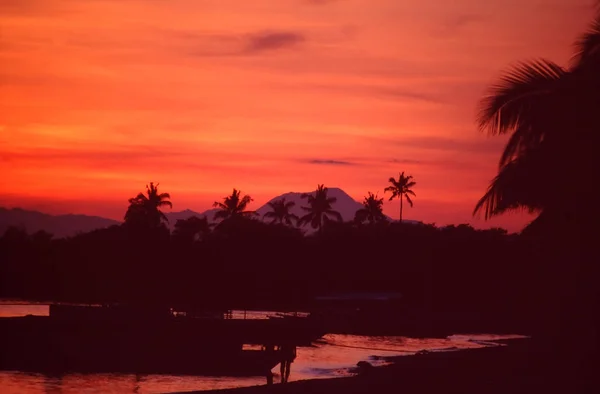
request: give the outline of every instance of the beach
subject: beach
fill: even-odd
[[[391,365],[374,368],[363,375],[342,378],[306,380],[283,384],[276,384],[224,390],[200,391],[195,393],[265,394],[270,393],[376,393],[380,394],[395,393],[460,393],[464,394],[527,393],[584,393],[591,392],[586,381],[581,379],[575,366],[567,361],[559,362],[558,358],[535,350],[537,348],[530,339],[509,340],[506,346],[443,352],[433,352],[411,356],[394,357]]]

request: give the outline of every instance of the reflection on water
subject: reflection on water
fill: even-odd
[[[312,347],[298,349],[298,356],[292,367],[290,381],[308,379],[347,376],[358,361],[365,360],[374,365],[385,365],[385,356],[408,355],[421,350],[439,351],[483,347],[485,342],[494,339],[507,338],[495,336],[474,336],[474,341],[468,336],[455,336],[444,339],[420,339],[401,337],[374,337],[328,334]],[[63,376],[52,376],[15,372],[0,372],[0,393],[5,394],[47,394],[136,393],[140,394],[230,388],[265,384],[265,377],[245,377],[241,378],[223,377],[160,375],[89,374],[71,374]],[[272,370],[278,374],[278,366]]]
[[[25,315],[48,316],[49,314],[49,305],[37,305],[21,304],[15,303],[13,304],[0,304],[0,317],[27,316]]]
[[[328,334],[311,347],[298,348],[298,357],[292,365],[290,381],[308,379],[348,376],[358,361],[365,360],[376,366],[386,364],[385,356],[408,355],[413,354],[421,350],[438,351],[476,348],[490,345],[489,341],[509,337],[490,335],[457,335],[442,339],[421,339],[392,336],[371,337],[364,336]],[[218,389],[257,385],[262,385],[266,383],[265,377],[251,377],[247,378],[163,375],[103,374],[69,374],[62,376],[0,371],[0,394],[76,394],[106,393],[111,394],[140,393],[138,394]],[[31,314],[48,315],[47,306],[0,305],[0,316]],[[279,366],[272,370],[278,375]]]

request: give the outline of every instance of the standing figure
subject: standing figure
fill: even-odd
[[[296,351],[296,346],[294,346],[289,344],[285,344],[280,347],[280,355],[281,359],[280,364],[281,379],[281,383],[287,383],[289,378],[291,368],[291,364],[295,359],[297,354]]]

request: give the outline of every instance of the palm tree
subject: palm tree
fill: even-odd
[[[267,204],[271,209],[271,211],[265,213],[262,217],[272,219],[271,224],[277,223],[281,224],[285,224],[289,226],[293,226],[295,221],[296,224],[299,219],[296,215],[289,212],[291,208],[295,207],[295,202],[291,201],[286,202],[286,198],[282,198],[277,200],[272,201]]]
[[[212,224],[210,224],[205,216],[202,217],[192,216],[190,218],[177,220],[174,227],[173,236],[174,238],[190,242],[198,241],[204,239],[211,231]]]
[[[589,209],[589,204],[582,204],[594,191],[592,179],[598,179],[598,164],[595,156],[598,149],[598,132],[600,125],[598,114],[600,99],[600,13],[598,13],[591,28],[576,44],[576,52],[570,67],[562,67],[545,59],[518,65],[502,77],[480,104],[479,128],[493,135],[506,134],[510,136],[499,162],[498,174],[492,181],[486,193],[475,206],[474,214],[483,211],[486,219],[513,209],[527,209],[533,212],[543,212],[549,210],[556,212],[576,212],[578,217],[590,216],[579,210]]]
[[[371,224],[387,220],[386,216],[383,213],[383,198],[379,198],[375,195],[368,191],[368,196],[365,197],[363,203],[363,208],[359,209],[355,214],[355,222],[360,224],[367,220]]]
[[[133,223],[153,228],[158,227],[164,222],[168,222],[168,218],[160,209],[166,207],[172,208],[171,198],[169,193],[159,193],[158,188],[159,184],[154,185],[152,181],[149,185],[146,185],[146,194],[140,192],[137,196],[128,200],[130,205],[127,210],[124,218],[126,223],[133,224]]]
[[[594,335],[581,327],[598,327],[587,318],[596,315],[598,298],[589,295],[597,294],[598,273],[595,247],[600,208],[594,201],[597,194],[595,182],[600,176],[600,165],[597,158],[599,147],[600,111],[600,12],[598,12],[591,27],[576,44],[576,51],[570,65],[566,67],[544,60],[522,63],[507,72],[480,103],[479,129],[494,135],[508,135],[509,139],[500,158],[498,172],[485,194],[476,205],[473,214],[483,212],[486,219],[514,209],[526,209],[540,214],[526,229],[525,234],[540,236],[540,259],[545,261],[548,272],[536,288],[543,293],[547,303],[557,305],[558,311],[545,325],[552,343],[560,343],[570,353],[564,358],[577,359],[571,352],[586,347],[578,343],[572,344],[574,339],[586,343],[593,341]],[[580,360],[580,365],[592,364],[584,359]],[[561,327],[558,332],[552,332],[553,327]]]
[[[301,208],[308,213],[299,219],[298,226],[310,223],[312,228],[317,229],[321,234],[324,221],[329,221],[331,216],[339,222],[343,221],[342,217],[340,213],[332,209],[332,205],[337,201],[337,198],[327,196],[328,190],[323,184],[319,184],[314,194],[303,193],[300,198],[307,199],[309,206],[302,206]]]
[[[248,195],[241,196],[241,191],[234,188],[231,195],[223,198],[223,202],[214,202],[213,207],[221,209],[215,213],[214,218],[215,220],[222,219],[243,218],[256,215],[256,211],[246,211],[247,205],[254,200]]]
[[[388,191],[392,193],[391,198],[390,196],[389,201],[391,201],[395,198],[400,198],[400,210],[399,219],[402,223],[403,209],[403,196],[407,201],[413,208],[413,203],[409,195],[416,196],[414,192],[410,188],[416,185],[416,182],[412,181],[413,177],[409,175],[410,176],[405,176],[403,171],[399,176],[398,180],[392,177],[388,180],[392,185],[385,188],[384,193]]]

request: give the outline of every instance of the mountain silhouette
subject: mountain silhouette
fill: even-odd
[[[10,209],[0,208],[0,236],[10,226],[22,227],[30,233],[43,230],[53,234],[57,238],[72,236],[82,232],[88,232],[92,230],[121,224],[123,222],[101,217],[75,214],[59,215],[53,215],[17,208]],[[344,221],[352,221],[357,210],[361,208],[362,204],[354,199],[340,188],[328,188],[328,196],[338,199],[331,207],[340,213]],[[300,207],[307,206],[307,200],[300,198],[304,192],[289,192],[273,198],[256,210],[258,220],[263,220],[264,214],[270,210],[268,203],[282,198],[297,203],[290,211],[298,216],[303,216],[306,212]],[[170,212],[165,212],[168,221],[168,226],[172,231],[177,220],[184,219],[194,216],[200,217],[206,216],[209,221],[214,223],[214,214],[219,209],[209,209],[203,212],[198,212],[187,209],[182,211]],[[302,228],[308,233],[315,231],[308,224]],[[405,223],[419,223],[418,221],[404,220]],[[313,190],[305,194],[314,194]],[[395,220],[388,217],[391,222]]]
[[[121,222],[101,217],[77,214],[51,215],[35,211],[26,210],[18,208],[8,209],[4,208],[0,208],[0,234],[4,233],[8,227],[13,226],[24,228],[27,232],[32,233],[42,230],[51,233],[57,238],[72,236],[80,232],[88,232],[97,229],[121,224]]]
[[[340,213],[344,221],[352,221],[357,210],[362,208],[362,204],[355,200],[340,188],[328,188],[328,197],[333,197],[338,200],[332,204],[332,208]],[[283,198],[287,201],[291,201],[295,203],[295,206],[289,211],[292,213],[300,217],[304,216],[307,213],[300,207],[309,205],[306,200],[300,197],[304,194],[314,195],[314,191],[309,192],[289,192],[273,198],[267,203],[256,210],[261,219],[265,213],[271,211],[268,203]],[[311,226],[306,224],[303,228],[308,231],[312,230]]]

